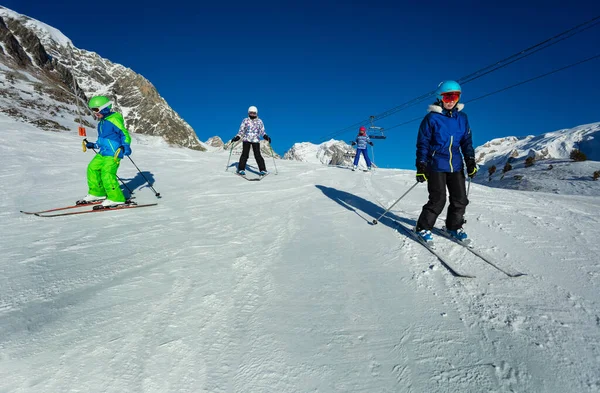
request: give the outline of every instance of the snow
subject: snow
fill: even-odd
[[[600,196],[600,182],[593,180],[593,173],[600,170],[600,122],[541,134],[536,136],[531,135],[524,138],[508,137],[494,139],[476,148],[476,158],[481,171],[474,181],[494,187],[521,190],[550,192],[564,194],[591,195]],[[589,161],[579,162],[574,162],[569,158],[571,153],[575,149],[580,149],[586,156]],[[536,160],[532,166],[526,166],[525,162],[528,157],[532,157]],[[502,171],[508,161],[513,168],[507,172]],[[489,171],[495,165],[496,171],[490,176]]]
[[[437,237],[438,249],[454,266],[477,276],[472,279],[453,278],[425,248],[398,232],[390,219],[382,218],[376,227],[369,224],[414,183],[414,171],[382,169],[368,173],[287,160],[277,160],[278,171],[259,182],[247,182],[224,170],[230,152],[223,150],[209,153],[169,147],[148,136],[133,143],[133,160],[164,198],[157,200],[129,159],[123,160],[118,174],[135,192],[138,203],[159,202],[157,207],[54,218],[31,217],[18,212],[66,205],[86,193],[85,171],[92,152],[83,153],[77,132],[46,132],[0,115],[0,179],[0,391],[5,392],[392,392],[600,392],[600,260],[600,200],[598,196],[568,195],[492,188],[477,184],[471,186],[466,228],[480,250],[504,268],[524,272],[526,277],[509,278],[456,245]],[[391,210],[390,217],[412,226],[427,198],[426,186],[419,185]],[[267,167],[273,172],[272,159],[266,159]]]
[[[356,150],[351,146],[343,141],[331,140],[319,144],[315,144],[308,142],[304,142],[296,143],[284,154],[283,159],[292,160],[315,164],[330,165],[342,167],[350,167],[353,163]],[[364,158],[361,154],[359,158],[358,167],[366,171],[367,166]],[[371,150],[371,159],[372,157],[372,148]]]
[[[531,135],[524,138],[508,137],[494,139],[476,148],[476,157],[478,164],[489,166],[499,164],[504,164],[509,157],[515,159],[526,158],[532,155],[536,160],[545,159],[568,159],[572,150],[576,148],[582,150],[590,160],[600,161],[600,122],[578,126],[573,128],[544,133],[536,136]]]
[[[22,21],[26,27],[34,31],[39,38],[43,45],[53,44],[65,47],[69,45],[72,46],[72,42],[61,32],[57,29],[37,20],[21,14],[7,8],[0,6],[0,17],[7,17],[13,19]]]

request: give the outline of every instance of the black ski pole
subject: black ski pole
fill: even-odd
[[[136,168],[140,174],[145,179],[149,186],[155,193],[155,197],[160,198],[161,198],[160,193],[157,192],[153,187],[148,180],[141,171],[135,163],[131,158],[130,156],[127,156]]]
[[[378,219],[375,219],[372,221],[373,225],[376,225],[381,218],[388,212],[402,199],[414,188],[420,183],[418,182],[417,182],[412,186],[399,198],[382,214],[380,215]]]

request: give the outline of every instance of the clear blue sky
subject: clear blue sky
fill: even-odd
[[[96,52],[103,57],[128,67],[150,80],[171,106],[192,126],[203,141],[214,135],[229,139],[236,133],[249,105],[256,105],[277,152],[282,154],[296,142],[308,141],[318,143],[327,135],[411,100],[434,89],[442,79],[457,79],[546,39],[600,14],[600,1],[487,1],[405,2],[356,1],[344,3],[327,1],[277,2],[246,1],[204,2],[188,5],[183,2],[128,1],[99,3],[65,0],[59,3],[39,0],[3,0],[2,5],[51,25],[60,30],[80,48]],[[600,58],[590,62],[467,105],[465,111],[469,116],[476,146],[506,135],[524,136],[600,121],[598,98],[600,91]],[[505,68],[465,85],[462,94],[465,101],[600,53],[600,25],[588,30]],[[375,160],[381,167],[414,168],[417,121],[389,131],[387,141],[376,141]],[[424,102],[377,122],[378,126],[391,127],[424,114],[428,103]],[[351,131],[335,138],[352,140],[357,132]]]

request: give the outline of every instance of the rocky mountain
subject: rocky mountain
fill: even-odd
[[[296,143],[283,156],[284,159],[328,165],[343,166],[351,166],[353,163],[355,152],[352,146],[342,141],[332,140],[317,145],[309,142]],[[363,157],[360,157],[359,166],[366,166]]]
[[[217,148],[223,148],[225,144],[219,136],[215,136],[210,138],[205,142],[206,145]]]
[[[560,193],[577,193],[583,195],[594,195],[600,187],[600,182],[594,180],[595,172],[600,171],[600,123],[593,123],[572,128],[550,132],[535,136],[532,135],[520,138],[512,136],[494,139],[475,149],[476,159],[479,166],[479,174],[474,178],[475,182],[495,187],[524,190]],[[582,151],[586,161],[576,161],[570,157],[574,150]]]
[[[109,96],[115,103],[114,108],[124,114],[127,128],[134,133],[162,137],[168,144],[204,151],[205,147],[199,140],[194,131],[167,103],[148,80],[130,69],[101,57],[96,53],[73,47],[72,42],[58,30],[41,22],[0,6],[0,74],[4,77],[0,86],[1,111],[15,119],[33,124],[45,130],[62,131],[77,129],[77,122],[81,120],[86,127],[95,128],[95,122],[85,104],[91,96],[100,94]],[[57,116],[66,120],[60,123],[54,120]]]
[[[503,164],[508,161],[514,162],[523,161],[528,157],[532,157],[536,160],[559,159],[568,159],[573,149],[579,149],[586,155],[589,160],[600,161],[600,123],[594,123],[571,128],[550,132],[535,136],[531,135],[526,137],[520,138],[512,136],[494,139],[475,149],[477,164],[487,166]]]

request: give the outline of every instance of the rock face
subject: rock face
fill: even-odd
[[[78,125],[55,121],[56,116],[82,122],[89,127],[95,127],[91,114],[85,103],[94,95],[107,95],[114,101],[114,109],[124,114],[127,128],[134,133],[158,136],[173,145],[199,150],[206,150],[194,131],[167,103],[148,80],[126,67],[111,62],[95,53],[73,47],[72,42],[59,31],[43,23],[0,6],[0,64],[0,72],[4,77],[0,89],[0,97],[4,97],[9,105],[1,107],[2,112],[12,117],[38,126],[43,129],[56,131],[67,130]],[[79,100],[76,106],[75,95]]]
[[[210,138],[204,143],[207,145],[217,148],[223,148],[225,144],[219,136],[215,136]]]
[[[355,150],[344,141],[331,140],[318,145],[307,142],[297,143],[293,145],[291,149],[286,152],[283,157],[284,159],[328,165],[351,166],[354,160]],[[364,159],[361,157],[361,165]]]

